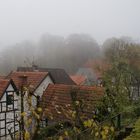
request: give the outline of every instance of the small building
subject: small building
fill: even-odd
[[[88,77],[88,79],[92,79],[89,81],[93,81],[91,82],[99,86],[103,86],[103,77],[104,73],[110,69],[111,68],[111,64],[106,61],[107,60],[101,59],[93,59],[89,60],[85,63],[83,67],[85,69],[81,70],[86,72],[82,72],[86,75],[86,73]],[[88,75],[86,71],[90,71],[91,72],[87,72],[89,73]],[[91,76],[90,78],[90,73],[91,75]]]
[[[13,81],[8,79],[1,79],[0,77],[0,140],[9,140],[11,139],[10,134],[12,134],[14,138],[15,131],[16,133],[19,129],[19,125],[17,121],[18,115],[19,115],[18,104],[18,98],[17,89]]]
[[[43,93],[51,82],[53,85],[53,82],[48,72],[18,72],[14,71],[10,73],[7,77],[7,78],[11,78],[14,82],[19,92],[19,96],[20,95],[18,99],[19,99],[20,105],[19,104],[20,111],[22,110],[21,105],[22,99],[21,95],[22,89],[20,89],[24,86],[25,87],[32,92],[32,105],[34,108],[37,107],[37,106],[39,102],[39,97],[43,97],[42,96]],[[23,104],[24,108],[23,110],[28,114],[26,115],[30,115],[30,112],[28,100],[28,96],[27,91],[24,95],[23,100]]]
[[[22,72],[12,71],[7,77],[7,78],[11,78],[14,82],[19,92],[19,98],[18,96],[19,103],[19,107],[20,113],[22,112],[26,112],[26,115],[29,117],[31,117],[31,110],[29,100],[29,96],[27,95],[31,94],[32,95],[31,102],[32,103],[31,106],[35,109],[39,104],[40,98],[38,97],[43,97],[42,96],[43,93],[51,82],[53,85],[53,81],[50,76],[48,72],[36,72],[38,71],[30,72]],[[24,129],[30,131],[31,135],[33,135],[33,131],[32,131],[35,126],[35,118],[32,117],[32,125],[31,123],[30,128],[27,128],[25,124],[24,127]],[[27,91],[23,92],[23,87],[27,89]]]
[[[85,76],[87,79],[87,85],[96,85],[97,80],[98,78],[96,74],[94,72],[92,68],[81,67],[81,69],[80,67],[76,73],[76,75],[78,75]]]

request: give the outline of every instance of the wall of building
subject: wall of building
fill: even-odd
[[[41,97],[42,97],[43,93],[51,82],[52,84],[53,82],[49,75],[42,81],[42,82],[38,88],[36,89],[35,94],[40,96]]]
[[[14,112],[13,108],[14,109],[18,109],[18,101],[14,101],[13,103],[14,103],[14,107],[12,103],[11,105],[6,105],[7,101],[6,103],[6,92],[5,92],[1,99],[0,104],[0,136],[2,136],[6,134],[4,133],[9,134],[8,129],[12,128],[11,131],[11,132],[15,132],[15,131],[19,130],[19,127],[17,122],[14,122],[14,118],[17,116],[19,116],[19,112],[17,111]],[[9,92],[9,94],[13,94],[14,98],[14,100],[18,100],[18,97],[16,93],[14,92]],[[14,89],[12,85],[10,84],[6,90],[7,91],[14,91]],[[6,140],[10,139],[9,135],[6,137],[4,137],[0,138],[1,139],[6,139]],[[14,128],[15,125],[15,130]],[[4,129],[1,129],[2,128]]]
[[[35,90],[34,94],[36,95],[40,95],[38,96],[42,97],[43,93],[46,89],[50,83],[53,84],[53,82],[49,75],[42,81],[42,82],[39,87]],[[34,96],[32,100],[34,107],[36,104],[36,99]]]

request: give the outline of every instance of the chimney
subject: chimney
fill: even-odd
[[[28,77],[27,75],[21,75],[23,76],[19,76],[20,81],[20,85],[19,86],[21,89],[25,86],[27,85],[27,81]]]

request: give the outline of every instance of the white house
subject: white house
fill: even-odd
[[[19,108],[20,112],[22,111],[26,112],[28,117],[30,116],[31,112],[30,107],[28,103],[28,92],[25,92],[25,94],[23,98],[23,105],[24,109],[23,110],[21,108],[21,99],[22,101],[21,94],[21,90],[22,92],[21,88],[24,87],[26,87],[31,90],[32,90],[33,95],[32,98],[32,105],[35,109],[36,108],[37,102],[37,97],[42,97],[43,93],[46,89],[50,83],[53,84],[53,81],[50,76],[48,72],[40,72],[36,71],[32,72],[20,72],[14,71],[10,73],[7,77],[7,78],[11,78],[14,82],[19,92],[19,98],[18,96],[19,104]],[[33,123],[32,123],[30,130],[32,131],[32,128],[34,128],[34,123]],[[34,118],[32,118],[32,121],[34,122]],[[29,129],[27,128],[24,126],[25,129]],[[34,132],[30,132],[32,133]]]
[[[22,86],[27,87],[29,89],[31,89],[34,96],[32,96],[32,106],[35,107],[36,107],[37,103],[37,97],[42,97],[43,93],[46,89],[50,83],[53,84],[53,81],[49,75],[49,73],[47,72],[36,72],[38,71],[30,72],[20,72],[14,71],[16,72],[11,72],[7,77],[7,78],[11,78],[14,82],[15,84],[18,89],[20,95],[18,99],[20,100],[18,101],[21,102],[21,90]],[[25,113],[30,114],[30,112],[29,105],[27,101],[28,101],[28,94],[25,94],[24,97],[24,112],[27,112]],[[21,105],[19,102],[19,110],[21,111]]]
[[[19,111],[18,113],[18,98],[17,89],[13,81],[12,80],[4,79],[0,79],[0,140],[9,140],[11,139],[10,134],[13,134],[13,138],[16,131],[17,132],[19,130],[19,126],[17,120]]]

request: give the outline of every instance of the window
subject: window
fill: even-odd
[[[6,102],[7,100],[7,105],[9,105],[13,104],[14,98],[14,97],[13,93],[7,93]]]

